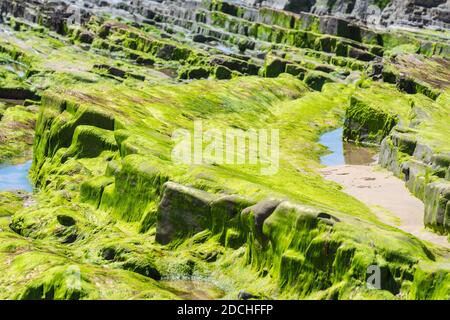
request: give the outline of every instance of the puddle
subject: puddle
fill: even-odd
[[[175,294],[182,299],[187,300],[214,300],[222,298],[226,293],[213,284],[209,282],[196,280],[163,280],[159,282],[168,290]]]
[[[376,159],[378,152],[375,148],[371,148],[359,146],[348,142],[344,142],[344,152],[345,164],[354,165],[366,165],[374,163]]]
[[[338,128],[338,129],[325,133],[319,138],[319,143],[327,147],[330,153],[325,155],[320,158],[321,164],[328,166],[335,166],[347,164],[348,165],[367,165],[373,163],[377,152],[374,148],[363,147],[343,141],[343,128]]]
[[[236,50],[234,48],[228,47],[222,44],[219,44],[215,46],[215,48],[228,55],[236,53]]]
[[[33,192],[33,187],[29,179],[28,174],[32,163],[33,162],[29,161],[21,164],[13,165],[0,165],[0,191],[14,191],[21,190],[29,192]]]

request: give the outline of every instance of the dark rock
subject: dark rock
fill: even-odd
[[[398,78],[397,83],[397,87],[399,90],[409,94],[413,94],[417,93],[415,83],[413,79],[408,78],[403,75],[402,75]]]
[[[184,80],[191,79],[207,79],[210,75],[210,71],[208,68],[202,67],[194,67],[190,68],[187,68],[183,70],[180,71],[179,78]]]
[[[125,78],[126,74],[127,74],[126,72],[122,70],[108,65],[98,64],[99,65],[94,65],[94,69],[105,70],[107,71],[107,73],[113,76],[121,78]]]
[[[367,62],[375,59],[375,55],[369,52],[353,47],[349,47],[348,56],[348,57]]]
[[[238,294],[238,300],[247,300],[256,299],[259,297],[251,293],[247,292],[243,290],[241,290]]]
[[[272,78],[276,77],[282,73],[284,73],[286,69],[287,61],[282,60],[278,59],[273,59],[270,61],[266,62],[266,64],[264,67],[263,76]]]
[[[30,90],[22,88],[0,88],[0,98],[2,99],[19,100],[27,100],[25,99],[40,101],[40,96],[38,95],[34,92]]]
[[[286,73],[290,74],[297,77],[301,80],[303,80],[308,71],[307,69],[302,67],[298,65],[291,64],[287,64],[286,67]]]
[[[61,225],[69,227],[74,225],[76,224],[76,220],[73,217],[65,215],[59,214],[61,215],[57,215],[57,219],[58,221]]]
[[[315,67],[314,70],[319,71],[325,72],[326,73],[330,73],[335,71],[335,68],[329,65],[319,65]]]
[[[383,79],[383,75],[384,65],[381,63],[373,63],[371,67],[371,72],[370,70],[369,76],[373,78],[375,80],[379,80]]]
[[[92,41],[93,43],[95,37],[93,33],[88,31],[83,31],[79,36],[79,41],[82,43],[88,44],[92,44]]]
[[[322,212],[317,215],[317,216],[319,219],[330,220],[337,222],[340,222],[340,219],[334,216],[327,213]]]
[[[215,69],[215,75],[216,79],[222,80],[227,79],[231,79],[232,77],[232,71],[226,67],[222,66],[217,66]]]
[[[213,66],[224,66],[231,70],[237,71],[243,74],[253,75],[257,75],[259,70],[259,66],[256,65],[243,60],[225,56],[215,56],[210,60],[210,64]]]
[[[219,40],[213,37],[206,36],[202,34],[197,34],[193,36],[193,41],[199,43],[205,43],[214,41],[218,41]]]
[[[152,260],[148,259],[138,259],[132,258],[122,264],[122,268],[125,270],[131,271],[142,275],[156,280],[160,280],[161,278],[161,274]]]
[[[314,90],[319,91],[321,91],[323,86],[327,83],[335,81],[333,79],[325,73],[318,71],[312,71],[307,74],[307,75],[304,80],[307,85]]]
[[[103,258],[103,259],[111,261],[115,259],[116,253],[116,249],[113,247],[106,247],[108,248],[103,248],[101,251],[101,255]]]
[[[192,235],[208,228],[211,224],[211,210],[210,203],[215,200],[215,196],[200,190],[184,186],[171,182],[167,182],[164,186],[164,193],[158,208],[156,231],[156,242],[163,244],[167,244],[176,239]]]

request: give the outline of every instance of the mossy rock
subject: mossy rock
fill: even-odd
[[[326,73],[318,71],[311,71],[309,72],[308,72],[304,80],[307,85],[312,89],[317,91],[321,91],[323,87],[326,83],[334,82],[334,79]]]

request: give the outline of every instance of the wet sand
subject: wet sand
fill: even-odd
[[[374,165],[339,165],[337,166],[330,166],[320,170],[327,180],[331,180],[340,184],[344,187],[343,191],[351,195],[369,206],[382,222],[398,228],[404,231],[412,234],[418,238],[445,247],[450,248],[450,244],[445,236],[441,236],[425,229],[423,220],[424,216],[424,204],[410,193],[403,181],[394,176],[391,172]]]

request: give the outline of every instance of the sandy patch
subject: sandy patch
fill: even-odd
[[[403,181],[397,178],[390,172],[377,166],[367,165],[342,165],[338,166],[328,167],[321,170],[326,179],[339,183],[344,187],[344,192],[346,192],[369,206],[382,222],[398,228],[404,231],[412,234],[420,239],[445,247],[450,248],[450,244],[445,236],[441,236],[425,229],[423,220],[424,214],[424,204],[410,193]]]

